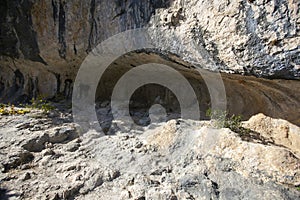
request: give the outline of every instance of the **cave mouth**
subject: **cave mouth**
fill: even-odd
[[[144,127],[149,125],[152,123],[159,123],[168,121],[168,120],[181,118],[181,112],[179,103],[174,93],[167,88],[163,86],[156,84],[147,84],[142,86],[135,91],[131,97],[129,101],[129,113],[131,118],[136,125]],[[100,101],[96,104],[97,116],[100,123],[101,127],[104,131],[106,133],[112,125],[113,115],[111,109],[111,105],[108,100],[106,101]]]
[[[97,88],[96,97],[96,108],[98,120],[100,123],[102,130],[107,131],[111,125],[113,118],[110,102],[114,88],[121,77],[135,67],[151,63],[161,64],[170,67],[180,73],[188,82],[195,93],[200,113],[200,119],[207,119],[205,113],[210,105],[210,96],[205,83],[198,71],[197,71],[187,64],[186,65],[178,58],[173,55],[169,55],[155,52],[151,50],[147,50],[145,51],[138,51],[129,53],[114,61],[106,70],[100,80]],[[137,88],[131,96],[129,102],[129,114],[134,123],[139,126],[147,126],[153,122],[161,122],[173,119],[181,118],[181,110],[179,101],[174,93],[168,87],[155,83],[148,83]],[[174,85],[180,87],[179,83],[174,83]],[[187,92],[182,89],[182,93],[184,94]]]
[[[129,107],[130,115],[135,123],[140,126],[147,126],[151,123],[157,122],[156,123],[168,121],[168,120],[180,118],[181,114],[180,106],[178,100],[173,92],[167,88],[163,86],[156,84],[147,84],[137,89],[131,97]]]
[[[244,121],[257,113],[261,113],[274,118],[279,118],[287,120],[292,123],[300,126],[300,114],[299,110],[300,104],[300,95],[298,89],[300,86],[300,81],[290,80],[272,80],[250,76],[246,76],[235,74],[231,74],[221,73],[226,92],[227,108],[228,116],[234,115],[241,115]],[[172,54],[157,52],[150,50],[139,51],[131,52],[115,60],[106,70],[100,80],[97,88],[95,102],[98,120],[102,129],[106,133],[112,125],[113,117],[110,105],[112,95],[114,88],[121,77],[132,69],[143,64],[154,63],[162,64],[171,67],[182,74],[192,87],[196,95],[200,113],[200,120],[207,119],[206,112],[211,106],[211,101],[209,91],[205,82],[199,73],[195,68],[178,57]],[[135,90],[131,97],[129,102],[130,116],[137,126],[147,126],[153,121],[157,121],[157,119],[151,119],[151,116],[160,115],[162,121],[179,118],[181,117],[180,108],[176,95],[166,87],[156,84],[146,84]]]

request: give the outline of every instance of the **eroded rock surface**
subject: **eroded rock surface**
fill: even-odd
[[[150,22],[154,36],[153,38],[178,54],[186,60],[196,64],[199,64],[205,68],[217,68],[230,71],[236,71],[259,76],[276,77],[290,77],[299,77],[299,9],[300,3],[296,1],[268,1],[262,0],[248,1],[244,0],[234,1],[223,0],[219,1],[190,1],[174,1],[168,9],[159,9]]]
[[[217,1],[146,0],[142,2],[134,0],[123,1],[117,0],[68,1],[58,0],[47,1],[43,0],[35,1],[25,0],[21,2],[5,0],[1,2],[0,24],[2,28],[0,46],[1,63],[0,84],[1,99],[20,100],[30,99],[39,94],[43,94],[53,98],[58,92],[69,98],[78,68],[89,52],[102,41],[125,30],[144,27],[148,29],[154,43],[162,46],[164,50],[178,56],[180,60],[190,63],[200,68],[253,75],[261,77],[293,79],[299,79],[299,47],[300,43],[299,36],[299,0],[287,0],[271,1],[261,0],[251,1],[245,0],[231,1],[225,0]],[[156,53],[161,53],[158,48]],[[169,54],[166,58],[172,58]]]
[[[0,130],[1,168],[0,178],[1,198],[18,199],[153,199],[287,199],[299,199],[300,193],[295,187],[300,185],[300,161],[297,154],[299,146],[285,143],[278,139],[286,136],[286,129],[282,130],[282,125],[290,128],[293,141],[299,140],[300,136],[299,128],[285,121],[258,115],[244,123],[252,129],[251,123],[255,123],[259,133],[266,137],[272,133],[277,134],[272,143],[266,144],[244,141],[238,134],[226,129],[215,129],[211,127],[209,121],[171,120],[167,122],[152,124],[136,131],[122,132],[120,128],[115,135],[100,136],[100,134],[92,130],[82,135],[74,134],[80,129],[71,122],[67,114],[51,115],[52,117],[37,112],[19,116],[7,116],[0,119],[1,126]],[[45,125],[43,130],[31,128],[38,125]],[[265,127],[266,121],[274,125]],[[54,126],[50,121],[57,122]]]
[[[102,107],[96,106],[102,128],[114,130],[105,134],[90,130],[82,135],[81,128],[72,121],[71,112],[54,111],[46,115],[37,110],[25,115],[0,116],[0,199],[147,199],[300,199],[300,184],[299,137],[300,114],[299,109],[300,45],[299,30],[300,2],[296,0],[279,0],[275,1],[259,0],[218,1],[178,0],[113,0],[70,1],[60,0],[22,0],[1,0],[0,5],[0,102],[25,102],[42,95],[55,101],[71,99],[76,75],[81,64],[91,50],[104,40],[123,31],[138,28],[146,28],[154,44],[163,48],[132,52],[118,59],[111,65],[112,71],[100,81],[95,100],[108,102]],[[244,127],[251,129],[251,134],[243,135],[224,129],[213,129],[208,121],[196,121],[176,119],[163,123],[150,124],[144,127],[128,126],[126,121],[113,121],[108,107],[113,87],[124,72],[148,62],[156,62],[170,66],[182,73],[191,83],[196,93],[202,117],[211,105],[210,95],[204,82],[195,69],[204,69],[221,72],[227,96],[227,108],[230,113],[242,114],[247,118],[255,114],[262,112],[244,123]],[[138,103],[149,101],[159,95],[166,100],[165,104],[176,108],[174,95],[150,88],[160,94],[136,93]],[[147,114],[138,112],[134,117],[141,125],[149,124]],[[144,104],[140,104],[143,109],[147,110]],[[89,86],[85,86],[82,90],[88,90]],[[115,43],[116,48],[122,43]]]
[[[299,136],[300,130],[298,126],[292,124],[287,121],[280,119],[273,119],[269,117],[262,114],[259,114],[252,117],[248,121],[244,123],[244,127],[248,128],[254,131],[258,132],[264,137],[270,140],[278,145],[281,145],[287,148],[288,148],[300,158],[300,140]]]

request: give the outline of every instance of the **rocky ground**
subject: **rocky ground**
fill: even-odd
[[[137,200],[148,199],[259,199],[300,199],[300,128],[283,120],[270,118],[261,114],[254,116],[248,121],[243,126],[252,129],[256,136],[237,134],[226,128],[220,129],[212,128],[209,121],[194,121],[177,119],[162,123],[152,124],[142,128],[138,131],[118,132],[113,135],[100,136],[96,131],[90,131],[84,134],[79,133],[79,126],[73,123],[70,112],[51,111],[47,115],[38,110],[22,115],[0,116],[0,164],[1,168],[0,177],[0,199],[133,199]]]
[[[71,1],[59,0],[25,0],[19,1],[1,0],[0,5],[0,163],[0,199],[129,199],[136,200],[151,199],[155,200],[164,199],[300,199],[300,114],[299,110],[300,100],[300,0],[239,0],[235,1],[223,0],[213,1],[183,0],[93,0],[89,1],[75,0]],[[99,80],[97,91],[91,100],[98,102],[110,101],[115,84],[131,69],[147,63],[159,63],[173,68],[184,76],[195,90],[202,116],[207,109],[212,107],[211,82],[214,78],[202,76],[199,70],[220,71],[227,98],[228,114],[240,113],[246,118],[251,118],[235,130],[214,128],[213,122],[184,120],[170,117],[167,122],[157,121],[149,125],[149,118],[142,114],[134,113],[133,119],[146,126],[141,127],[129,126],[125,120],[114,121],[106,108],[96,108],[100,123],[107,135],[91,130],[83,134],[84,129],[73,121],[70,106],[62,106],[63,110],[52,110],[46,114],[39,110],[33,110],[29,113],[17,108],[5,111],[1,103],[25,103],[40,95],[55,102],[65,99],[71,100],[78,85],[78,73],[87,62],[91,64],[88,56],[102,48],[95,49],[99,44],[103,44],[105,55],[110,54],[116,58],[107,69],[102,77],[91,71],[83,76],[89,79],[80,86],[80,97],[85,96],[94,88],[93,80]],[[166,100],[165,104],[170,106],[167,111],[176,109],[176,103],[167,87],[160,90],[151,87],[135,94],[141,104],[153,103],[153,90]],[[183,85],[176,80],[171,82],[174,87]],[[79,103],[79,110],[89,110]],[[126,48],[123,56],[117,54]],[[87,117],[79,113],[80,120]],[[251,116],[260,112],[268,114]],[[129,37],[123,37],[126,29]],[[218,86],[213,91],[220,91]],[[88,120],[88,125],[95,125]],[[47,105],[43,100],[41,106]]]

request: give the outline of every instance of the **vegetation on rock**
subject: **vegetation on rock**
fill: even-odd
[[[30,105],[27,105],[27,107],[33,109],[37,109],[41,110],[45,113],[46,113],[54,109],[54,106],[51,105],[50,102],[49,102],[45,99],[43,95],[41,95],[36,98],[32,98],[31,103]]]
[[[26,105],[21,104],[18,106],[24,107],[26,108],[21,108],[17,107],[13,104],[0,104],[0,115],[22,115],[28,113],[30,113],[32,109],[37,109],[43,111],[44,113],[48,113],[50,111],[54,109],[54,105],[53,107],[50,102],[49,102],[41,95],[36,98],[32,98],[32,99],[30,102],[30,104],[26,104]]]
[[[240,115],[234,115],[234,114],[229,117],[227,116],[229,115],[227,111],[217,110],[212,110],[211,108],[206,111],[206,116],[210,117],[212,120],[212,126],[216,128],[228,128],[234,132],[239,134],[241,136],[245,136],[250,134],[251,130],[249,129],[244,128],[242,125],[242,116]]]
[[[17,114],[22,115],[30,112],[30,110],[28,109],[16,109],[14,105],[9,105],[1,104],[0,107],[0,115],[15,115]]]

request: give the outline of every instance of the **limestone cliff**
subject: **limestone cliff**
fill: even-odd
[[[184,62],[191,64],[197,67],[225,72],[271,78],[294,79],[298,80],[300,76],[300,16],[300,2],[296,0],[240,0],[236,1],[224,0],[213,1],[181,0],[94,0],[86,1],[74,0],[70,1],[60,0],[30,0],[16,1],[2,0],[1,4],[0,21],[1,26],[0,39],[0,100],[5,101],[25,101],[39,94],[44,94],[51,98],[59,93],[70,99],[73,82],[80,64],[91,50],[102,41],[120,32],[134,28],[147,27],[155,42],[165,46],[167,50]],[[291,97],[293,102],[299,102],[299,96]],[[226,75],[224,78],[225,84],[232,79]],[[267,94],[270,101],[274,101],[272,94]],[[294,83],[290,83],[286,88],[293,88]],[[246,95],[253,96],[257,95],[250,92]],[[237,78],[246,80],[245,84],[247,87],[247,78]],[[295,105],[289,110],[296,110]],[[260,94],[265,95],[264,90]]]
[[[170,2],[163,0],[157,0],[139,1],[135,0],[125,1],[118,0],[110,1],[102,1],[98,0],[84,1],[76,0],[72,1],[56,0],[49,1],[43,0],[33,1],[29,0],[19,1],[10,1],[6,0],[1,2],[1,9],[0,20],[1,28],[0,39],[1,70],[0,77],[0,99],[21,100],[27,99],[37,94],[32,94],[32,90],[36,93],[43,93],[51,97],[57,93],[66,91],[74,79],[77,71],[81,63],[86,56],[88,52],[100,42],[115,34],[129,29],[146,26],[157,8],[166,8],[170,6]],[[18,91],[25,95],[13,95]],[[19,78],[21,83],[16,83]],[[48,80],[44,80],[46,75]]]

